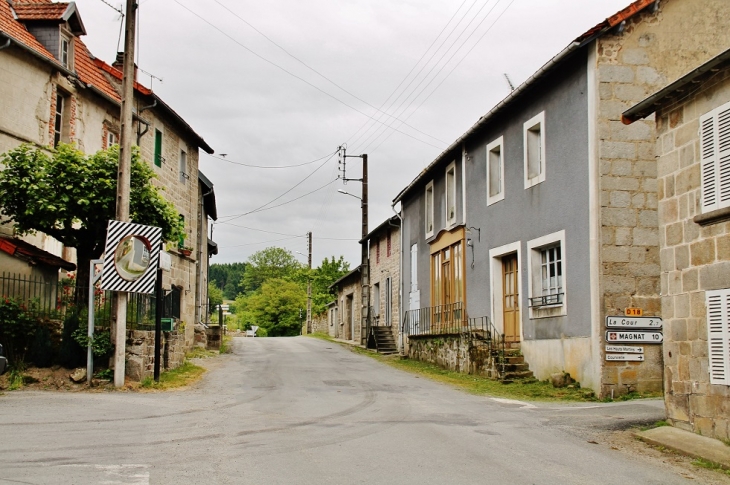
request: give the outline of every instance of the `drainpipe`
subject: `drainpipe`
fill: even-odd
[[[400,229],[399,233],[400,245],[399,279],[398,292],[399,290],[399,317],[398,321],[400,338],[400,354],[402,357],[404,348],[403,341],[403,337],[402,320],[404,315],[403,308],[404,308],[403,301],[403,261],[404,257],[403,240],[403,219],[400,213],[395,210],[395,203],[392,203],[391,208],[400,221]],[[403,205],[401,201],[401,207]]]
[[[6,43],[2,45],[0,45],[0,50],[6,49],[6,48],[10,47],[10,46],[12,42],[10,38],[8,36]]]
[[[149,130],[150,125],[146,122],[140,118],[141,113],[149,109],[156,107],[158,103],[157,99],[154,99],[152,105],[145,106],[138,110],[137,116],[138,120],[137,146],[141,145],[140,144],[141,137],[145,135]],[[145,130],[140,132],[140,124],[145,124]]]

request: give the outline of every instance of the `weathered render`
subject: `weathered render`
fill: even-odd
[[[358,323],[361,322],[362,306],[362,283],[360,278],[361,272],[361,267],[359,266],[334,282],[329,289],[333,290],[337,298],[334,312],[330,313],[337,318],[329,334],[335,338],[347,340],[359,343],[361,340],[361,332],[362,326]]]
[[[74,143],[83,152],[91,154],[118,142],[121,81],[120,63],[110,65],[91,55],[80,37],[86,33],[74,3],[53,3],[49,0],[35,0],[31,3],[0,1],[0,106],[0,153],[26,143],[51,151],[58,142]],[[163,286],[168,289],[175,287],[179,299],[179,330],[184,334],[184,347],[192,347],[194,340],[194,324],[201,321],[202,309],[207,303],[207,259],[215,245],[207,241],[207,217],[216,218],[212,182],[199,187],[198,150],[213,151],[185,121],[150,89],[135,82],[134,97],[134,130],[141,156],[153,169],[157,178],[152,182],[162,189],[163,196],[174,204],[185,224],[185,240],[167,245],[172,257],[172,269],[164,275]],[[75,258],[73,253],[48,236],[40,235],[27,240],[71,261]],[[187,256],[177,246],[191,248]],[[12,228],[4,227],[3,232],[12,232]]]
[[[726,51],[625,112],[625,122],[632,122],[655,113],[658,169],[659,224],[662,307],[665,328],[664,357],[664,390],[668,420],[676,426],[719,439],[730,440],[730,288],[730,185],[728,181],[730,164],[727,149],[730,139],[730,51]],[[716,161],[721,171],[714,171]],[[715,195],[716,186],[720,193]]]

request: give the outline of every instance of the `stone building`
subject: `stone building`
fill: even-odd
[[[662,315],[664,320],[664,387],[667,416],[672,425],[723,440],[730,438],[730,50],[726,50],[626,111],[623,120],[630,124],[644,118],[656,121],[656,150],[658,165],[659,229],[661,272]]]
[[[397,215],[388,219],[374,229],[360,243],[369,245],[370,306],[367,345],[381,352],[391,353],[397,351],[400,333],[400,265],[401,261],[400,240],[400,219]]]
[[[332,337],[360,343],[361,339],[362,326],[360,325],[362,312],[362,295],[361,266],[359,266],[343,276],[332,284],[329,288],[336,296],[336,304],[330,308],[330,316],[335,318],[334,325],[331,325],[329,333]]]
[[[90,53],[81,38],[86,32],[75,3],[53,3],[49,0],[34,0],[26,3],[0,0],[0,106],[0,154],[25,143],[51,151],[60,142],[73,143],[83,152],[91,154],[118,142],[122,75],[120,62],[110,65]],[[200,277],[207,273],[207,259],[214,246],[207,239],[207,218],[216,216],[210,209],[210,201],[214,196],[211,182],[198,173],[198,155],[200,149],[213,154],[212,149],[191,127],[187,122],[149,88],[134,82],[134,130],[141,156],[153,169],[157,178],[152,183],[164,189],[162,194],[174,204],[185,224],[185,240],[166,244],[172,256],[172,270],[164,276],[163,286],[171,291],[172,305],[185,348],[193,346],[193,325],[201,319],[201,308],[207,300],[207,283]],[[74,260],[74,253],[47,236],[41,235],[29,241],[68,260]]]
[[[627,308],[639,308],[647,315],[657,316],[661,313],[657,176],[653,120],[641,121],[626,127],[621,121],[622,112],[691,68],[727,49],[730,39],[725,23],[730,16],[730,3],[725,0],[638,0],[582,34],[488,112],[432,162],[393,201],[401,204],[403,219],[403,251],[412,253],[403,262],[403,287],[410,289],[409,298],[403,298],[404,311],[418,315],[442,314],[438,308],[464,309],[468,318],[487,317],[512,348],[518,346],[536,377],[544,379],[557,372],[566,372],[601,396],[662,389],[662,346],[645,344],[644,361],[625,361],[607,350],[606,316],[623,315]]]

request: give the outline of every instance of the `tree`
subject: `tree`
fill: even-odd
[[[224,298],[231,300],[235,299],[239,291],[239,283],[240,283],[246,268],[246,263],[238,262],[237,263],[217,264],[211,264],[209,271],[210,281],[223,291]]]
[[[213,282],[209,282],[208,287],[209,311],[209,313],[213,312],[215,308],[219,305],[223,303],[223,293],[218,287],[213,284]]]
[[[0,222],[13,222],[19,235],[41,231],[57,239],[66,246],[77,248],[78,277],[76,281],[88,282],[90,260],[99,257],[103,253],[108,220],[115,218],[115,206],[119,149],[117,145],[88,157],[71,145],[60,144],[50,156],[43,150],[23,145],[2,155],[0,161],[4,168],[0,173]],[[133,222],[160,227],[165,240],[176,240],[184,228],[172,203],[165,200],[151,181],[156,176],[151,167],[140,160],[139,151],[135,148],[132,154],[130,200],[130,218]]]
[[[257,325],[264,328],[269,336],[292,336],[300,334],[302,321],[302,313],[306,308],[306,292],[298,283],[280,278],[272,278],[265,281],[257,291],[246,295],[238,295],[235,305],[240,324],[248,324]]]
[[[325,257],[320,266],[312,271],[312,314],[321,314],[326,309],[326,305],[335,298],[329,288],[337,280],[349,272],[349,263],[345,261],[343,255],[336,260],[334,256],[330,259]]]
[[[293,278],[295,274],[302,266],[296,259],[292,253],[286,249],[275,247],[271,247],[257,252],[250,256],[240,284],[241,289],[244,294],[250,294],[261,288],[266,281],[273,279],[284,279],[289,280]]]

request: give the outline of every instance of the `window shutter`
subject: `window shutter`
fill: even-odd
[[[702,179],[701,183],[702,189],[702,211],[706,212],[730,206],[730,102],[706,114],[700,118],[701,171]]]
[[[730,289],[706,291],[707,315],[707,321],[709,356],[709,362],[710,384],[730,385]]]
[[[720,108],[718,115],[718,156],[719,190],[719,208],[730,206],[730,104],[727,104]]]

